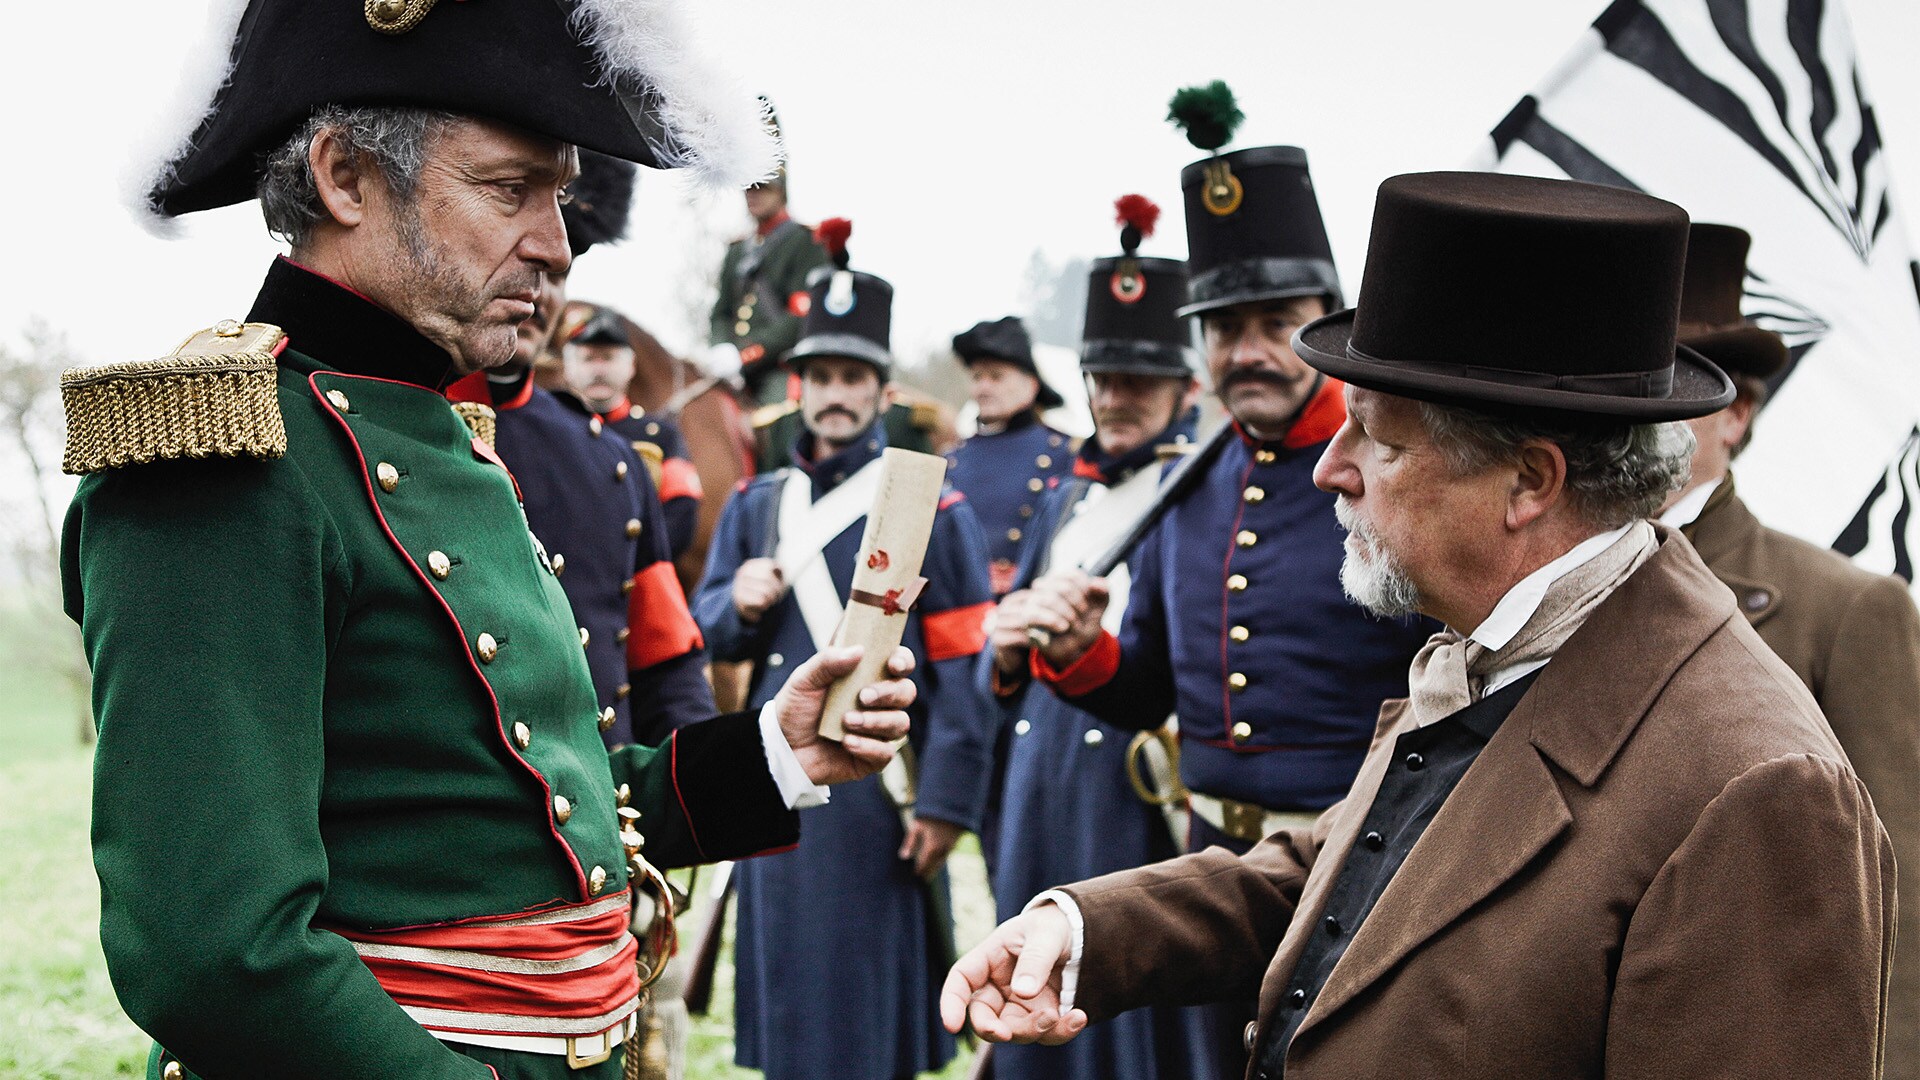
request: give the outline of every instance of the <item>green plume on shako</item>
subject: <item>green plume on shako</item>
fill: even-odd
[[[1169,103],[1168,120],[1181,128],[1192,145],[1204,151],[1216,152],[1231,140],[1236,129],[1245,117],[1228,85],[1223,80],[1215,80],[1205,85],[1182,88],[1175,93]]]

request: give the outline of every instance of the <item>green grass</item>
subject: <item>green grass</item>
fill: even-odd
[[[89,859],[90,750],[77,742],[74,695],[42,665],[18,663],[20,620],[0,620],[0,745],[7,748],[0,764],[0,1080],[76,1080],[143,1075],[148,1040],[120,1011],[108,980],[98,941],[98,890]],[[718,973],[711,1016],[694,1018],[688,1073],[690,1080],[750,1080],[760,1074],[732,1067],[732,989],[730,940]],[[969,836],[954,856],[955,905],[962,945],[977,941],[991,928],[994,917],[977,845]],[[940,1078],[964,1078],[971,1057],[965,1049]]]

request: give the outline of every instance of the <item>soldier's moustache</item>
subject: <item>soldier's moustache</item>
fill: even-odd
[[[1268,369],[1250,366],[1230,369],[1222,378],[1217,391],[1223,395],[1239,385],[1264,383],[1279,388],[1286,388],[1295,385],[1307,376],[1289,377]]]

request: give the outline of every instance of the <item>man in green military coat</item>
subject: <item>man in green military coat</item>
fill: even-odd
[[[68,471],[85,474],[64,531],[63,581],[95,674],[97,746],[93,836],[105,954],[121,1005],[154,1039],[150,1080],[521,1080],[618,1077],[653,955],[628,929],[631,897],[659,884],[652,867],[750,855],[796,842],[798,809],[828,797],[823,787],[874,772],[906,730],[911,686],[898,678],[865,689],[839,746],[814,734],[827,685],[853,667],[846,652],[803,666],[766,709],[685,727],[659,748],[603,749],[580,630],[489,443],[484,406],[457,413],[437,391],[456,376],[505,363],[543,275],[565,272],[570,256],[559,210],[580,142],[647,164],[759,167],[713,123],[681,133],[670,116],[726,116],[725,102],[700,102],[687,60],[604,3],[440,5],[414,0],[352,5],[253,0],[237,28],[231,71],[177,153],[154,172],[146,209],[165,217],[259,197],[270,229],[290,241],[243,320],[223,320],[160,359],[67,372]],[[734,130],[758,135],[752,110]]]
[[[788,377],[780,361],[799,339],[809,295],[807,289],[809,273],[826,262],[826,253],[815,241],[809,228],[795,221],[788,212],[787,172],[784,165],[775,176],[747,189],[743,198],[754,223],[753,231],[728,245],[719,274],[718,294],[710,316],[710,343],[717,351],[734,353],[722,367],[738,364],[749,398],[761,405],[780,405],[788,400]]]

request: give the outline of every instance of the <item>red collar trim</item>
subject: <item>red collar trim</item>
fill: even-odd
[[[1304,406],[1285,435],[1277,442],[1285,449],[1298,449],[1330,441],[1346,420],[1344,383],[1328,376],[1315,394]],[[1270,446],[1274,440],[1257,440],[1236,420],[1230,420],[1238,437],[1249,447]]]
[[[516,409],[525,406],[530,400],[536,384],[530,375],[512,399],[497,403],[493,400],[491,388],[485,370],[464,376],[448,386],[443,393],[448,400],[454,402],[472,402],[487,405],[499,411]]]
[[[1329,377],[1305,407],[1282,441],[1284,448],[1297,449],[1331,440],[1345,422],[1346,414],[1343,383],[1336,379]]]
[[[492,403],[484,372],[475,372],[459,379],[448,385],[443,394],[450,402],[467,402],[485,404],[491,407]]]
[[[791,219],[790,215],[785,209],[766,221],[756,222],[756,235],[763,239]]]
[[[623,396],[613,408],[604,413],[600,414],[603,421],[610,422],[622,421],[630,417],[632,413],[632,405],[631,400]]]
[[[1082,478],[1104,483],[1106,478],[1098,466],[1093,462],[1081,457],[1076,457],[1073,466],[1073,475],[1078,478]]]

